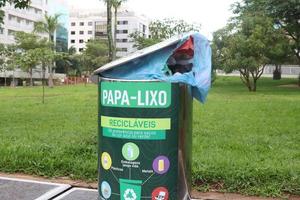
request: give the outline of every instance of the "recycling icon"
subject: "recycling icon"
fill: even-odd
[[[137,198],[137,196],[133,189],[127,189],[126,191],[125,189],[124,195],[124,199],[127,200],[136,200]]]

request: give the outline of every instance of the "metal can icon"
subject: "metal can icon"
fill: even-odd
[[[165,170],[165,163],[163,159],[160,159],[158,162],[158,171],[162,172],[163,171]]]

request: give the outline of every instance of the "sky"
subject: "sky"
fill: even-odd
[[[143,14],[152,19],[160,19],[169,18],[182,19],[190,23],[196,23],[201,24],[201,33],[210,39],[211,39],[212,33],[225,25],[228,19],[232,16],[232,12],[230,10],[230,5],[238,0],[128,0],[125,6],[129,9],[139,14]],[[103,1],[97,0],[66,0],[70,8],[83,9],[94,9],[98,8],[102,10],[105,9]]]

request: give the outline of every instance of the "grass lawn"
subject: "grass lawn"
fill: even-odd
[[[195,186],[202,190],[207,190],[211,188],[227,191],[273,196],[280,196],[284,191],[300,195],[300,88],[278,87],[278,85],[296,83],[294,79],[284,79],[280,81],[274,81],[266,78],[259,80],[257,93],[249,93],[238,78],[219,77],[209,95],[207,103],[202,105],[194,101],[193,175]],[[66,176],[76,179],[97,180],[97,87],[93,85],[83,86],[61,86],[53,89],[46,89],[46,103],[41,105],[41,88],[0,88],[0,172],[20,172],[52,177],[59,176]]]

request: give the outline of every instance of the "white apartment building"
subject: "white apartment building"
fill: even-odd
[[[97,39],[95,38],[103,39],[107,39],[107,26],[106,13],[97,11],[74,11],[70,13],[69,23],[69,36],[68,47],[75,47],[77,52],[83,51],[85,47],[85,43],[92,39]],[[117,31],[116,29],[117,37],[117,57],[125,56],[135,51],[134,44],[129,35],[137,31],[143,33],[144,37],[149,37],[149,20],[144,16],[140,16],[131,11],[126,10],[122,10],[118,13],[117,20]]]
[[[10,44],[14,43],[14,33],[18,31],[31,32],[33,31],[34,27],[34,23],[43,19],[44,14],[48,12],[47,11],[48,0],[31,0],[31,2],[30,6],[26,9],[18,9],[14,8],[14,5],[7,4],[6,6],[2,8],[5,14],[4,20],[4,24],[1,25],[0,32],[0,43],[6,44]]]
[[[4,11],[5,16],[4,17],[3,24],[0,25],[0,43],[5,44],[12,44],[15,42],[14,37],[14,32],[22,31],[30,33],[34,30],[34,23],[40,21],[44,19],[44,15],[48,13],[48,7],[51,0],[31,0],[31,3],[28,8],[22,9],[14,8],[14,5],[7,4],[7,5],[0,9]],[[29,80],[29,74],[25,72],[18,68],[13,71],[0,71],[0,85],[3,85],[7,78],[7,83],[10,84],[14,81],[16,85],[22,85],[22,80]],[[42,72],[41,68],[37,67],[37,68],[33,70],[33,79],[40,80],[42,76]],[[54,78],[58,79],[63,79],[65,75],[54,74]],[[48,37],[48,34],[38,34],[43,37]],[[49,73],[46,71],[46,78],[49,78]]]

